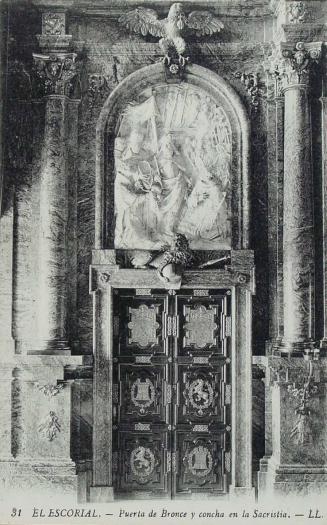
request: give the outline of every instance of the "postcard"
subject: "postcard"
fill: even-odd
[[[0,7],[1,22],[0,287],[0,523],[4,525],[141,524],[327,523],[327,396],[327,214],[326,1],[319,0],[193,0],[174,2],[161,0],[3,0]]]

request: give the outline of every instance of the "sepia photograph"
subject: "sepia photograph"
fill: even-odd
[[[0,525],[141,524],[327,524],[327,0],[0,0]]]

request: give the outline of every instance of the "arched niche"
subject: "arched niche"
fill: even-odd
[[[166,80],[164,66],[160,63],[144,67],[125,78],[110,95],[102,108],[97,125],[96,134],[96,199],[95,222],[95,249],[114,249],[114,230],[115,226],[114,207],[115,170],[114,148],[115,141],[119,132],[119,124],[126,108],[142,93],[149,88],[155,89],[165,84]],[[230,195],[231,249],[249,249],[249,121],[243,105],[238,95],[228,83],[216,74],[203,67],[196,65],[188,65],[182,83],[176,79],[176,86],[181,86],[185,83],[193,89],[205,94],[208,100],[222,109],[228,120],[231,132]],[[175,85],[170,82],[170,86]]]

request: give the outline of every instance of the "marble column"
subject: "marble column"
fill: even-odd
[[[309,95],[309,75],[312,62],[319,57],[321,44],[310,45],[298,43],[294,50],[284,46],[282,50],[284,61],[280,73],[285,99],[284,126],[284,187],[283,226],[283,292],[284,314],[284,334],[281,346],[282,351],[289,353],[301,353],[305,348],[312,347],[314,343],[314,247],[313,200],[311,145],[311,125]]]
[[[59,53],[48,55],[33,55],[38,76],[45,95],[45,125],[40,177],[39,253],[37,315],[37,325],[38,329],[36,351],[53,352],[68,350],[66,331],[67,301],[67,231],[68,209],[68,162],[67,155],[69,138],[68,133],[68,122],[71,117],[77,118],[77,111],[70,111],[70,104],[76,105],[76,100],[71,100],[70,95],[72,87],[72,81],[76,75],[75,53]]]
[[[284,97],[274,91],[272,95],[268,100],[267,109],[267,127],[268,155],[269,178],[268,179],[268,211],[269,215],[268,236],[269,264],[269,344],[275,346],[279,344],[283,330],[283,311],[282,246],[282,238],[283,230],[282,226],[283,208],[283,183],[284,161],[284,131],[283,127],[284,117]]]
[[[323,227],[323,290],[324,314],[324,331],[323,338],[321,342],[321,347],[327,350],[327,97],[321,97],[322,111],[322,197],[323,209],[322,213]]]

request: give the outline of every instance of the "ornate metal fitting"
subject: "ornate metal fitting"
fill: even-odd
[[[34,64],[34,70],[35,76],[42,84],[43,90],[43,94],[48,95],[54,94],[70,96],[73,89],[73,80],[78,73],[76,61],[76,53],[59,53],[45,55],[37,54],[33,54]]]
[[[293,24],[300,23],[304,22],[306,18],[308,13],[305,3],[302,1],[294,1],[296,2],[292,2],[288,5],[289,21],[289,22]]]
[[[238,283],[243,284],[245,284],[246,283],[248,279],[246,275],[242,273],[238,273],[237,275],[237,279]]]

